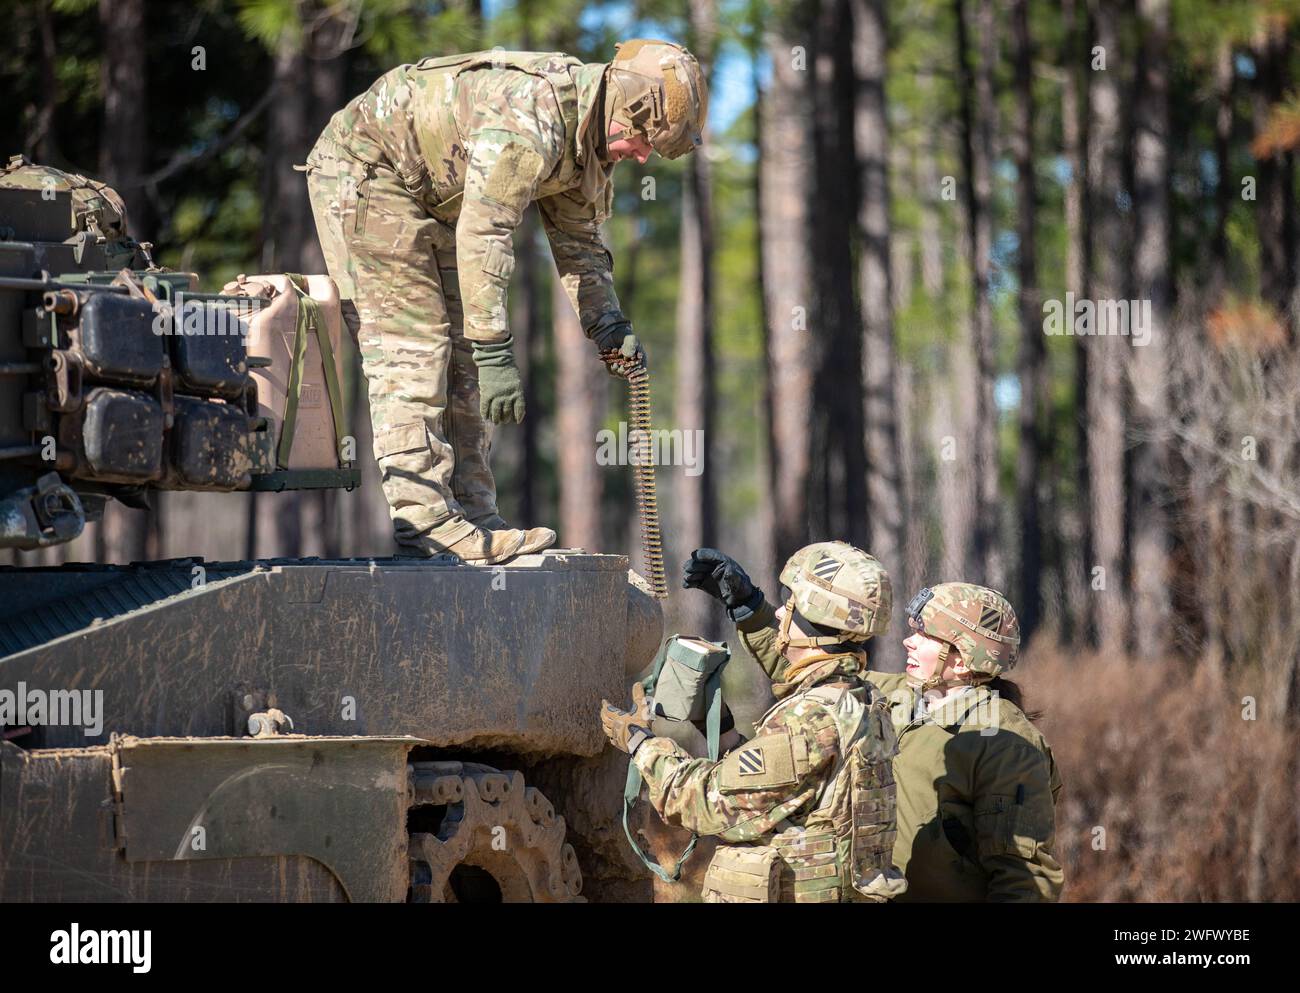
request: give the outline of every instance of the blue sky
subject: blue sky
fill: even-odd
[[[753,90],[751,68],[745,53],[736,50],[734,46],[726,46],[715,64],[710,96],[709,119],[711,128],[716,134],[725,131],[753,102]],[[582,29],[595,31],[607,26],[622,37],[659,37],[668,40],[677,40],[670,31],[652,21],[638,20],[633,16],[633,4],[617,2],[592,3],[585,10],[579,22]],[[513,0],[483,0],[484,14],[489,20],[497,16],[500,11],[513,6]],[[766,77],[766,66],[760,71]]]

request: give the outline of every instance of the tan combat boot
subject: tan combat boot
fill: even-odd
[[[554,545],[556,533],[549,528],[535,528],[525,531],[514,529],[494,530],[478,527],[450,540],[439,537],[439,532],[447,533],[447,527],[441,527],[399,547],[399,556],[431,556],[451,553],[470,565],[496,565],[519,555],[537,552]],[[460,532],[464,526],[454,529]]]

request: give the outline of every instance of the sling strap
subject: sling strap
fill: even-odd
[[[630,812],[638,800],[643,782],[642,773],[630,757],[623,799],[623,823],[625,834],[633,851],[645,866],[665,882],[675,882],[680,879],[683,866],[693,853],[698,841],[698,834],[693,832],[687,845],[669,871],[645,854],[632,833],[629,822]],[[721,676],[725,666],[719,665],[708,678],[705,687],[708,703],[706,718],[706,739],[709,759],[714,762],[718,761],[722,705]],[[652,696],[666,660],[669,645],[674,638],[670,638],[663,642],[654,660],[652,671],[641,683],[648,696]]]
[[[286,403],[277,453],[277,468],[287,469],[296,427],[296,418],[301,393],[307,346],[308,332],[313,333],[317,341],[322,362],[335,434],[336,455],[340,467],[346,467],[340,448],[345,430],[344,425],[340,384],[327,328],[318,302],[308,294],[306,278],[302,274],[286,273],[285,275],[298,299],[298,308],[294,350],[286,396]]]

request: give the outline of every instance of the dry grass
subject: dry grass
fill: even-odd
[[[1223,677],[1211,664],[1076,656],[1037,638],[1014,675],[1025,689],[1029,707],[1046,711],[1038,724],[1051,743],[1065,786],[1057,817],[1057,850],[1067,872],[1066,901],[1295,901],[1300,899],[1300,736],[1295,727],[1267,721],[1261,700],[1259,720],[1243,720],[1243,696],[1263,697],[1262,680],[1250,672],[1233,670]],[[1104,848],[1094,848],[1098,828],[1104,829]]]

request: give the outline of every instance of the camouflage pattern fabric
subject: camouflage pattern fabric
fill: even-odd
[[[1018,658],[1020,630],[1017,616],[1008,601],[994,590],[970,583],[942,583],[931,588],[932,596],[922,608],[914,623],[923,633],[951,644],[960,652],[962,661],[975,672],[986,678],[992,678],[1013,668]]]
[[[120,195],[107,184],[49,166],[35,164],[22,155],[13,155],[0,172],[0,189],[69,192],[73,208],[72,221],[76,231],[88,232],[104,245],[110,264],[117,267],[144,268],[154,265],[146,247],[129,238],[126,206]]]
[[[582,126],[593,111],[604,65],[586,65],[559,53],[519,53],[492,51],[404,65],[389,72],[332,118],[324,134],[362,163],[389,165],[412,198],[444,224],[454,228],[456,256],[465,308],[466,335],[472,340],[497,343],[508,335],[505,307],[506,289],[514,261],[511,237],[527,204],[536,201],[563,280],[589,338],[593,328],[622,315],[613,287],[612,260],[599,229],[612,206],[611,166],[598,159],[590,132]]]
[[[888,574],[879,561],[869,554],[841,540],[810,544],[799,550],[787,562],[780,575],[780,582],[790,589],[794,606],[802,616],[813,623],[832,627],[845,633],[845,640],[865,640],[888,630],[892,607],[892,588]]]
[[[874,763],[879,781],[855,786],[846,761],[851,746],[871,716],[886,713],[881,697],[861,677],[864,658],[860,653],[822,655],[805,668],[797,685],[757,723],[755,737],[734,749],[720,763],[692,757],[667,737],[648,738],[632,755],[648,787],[650,803],[666,822],[700,834],[715,835],[727,842],[779,846],[785,877],[781,899],[833,902],[867,900],[851,885],[854,793],[870,794],[875,822],[864,826],[859,846],[874,834],[887,857],[892,852],[893,788],[887,759]],[[712,875],[736,880],[734,864],[727,874],[718,869]]]
[[[445,524],[459,514],[465,519],[442,539],[451,542],[471,531],[471,518],[496,511],[495,485],[487,463],[491,429],[479,412],[478,377],[469,342],[464,338],[452,233],[410,199],[389,167],[359,163],[322,138],[308,160],[308,189],[327,267],[359,321],[358,342],[369,391],[374,451],[399,544]]]
[[[612,259],[599,230],[612,205],[611,167],[599,159],[591,130],[584,127],[598,94],[604,65],[585,65],[565,55],[492,51],[404,65],[390,71],[333,117],[308,159],[308,187],[326,262],[344,297],[354,302],[364,370],[368,380],[376,451],[399,542],[435,528],[448,543],[469,532],[470,524],[442,530],[458,513],[472,519],[496,512],[495,487],[488,464],[490,429],[479,412],[477,376],[470,342],[498,343],[509,337],[505,296],[514,264],[512,236],[528,203],[536,201],[562,280],[589,338],[627,324],[613,290]]]
[[[897,792],[897,830],[892,863],[907,876],[908,889],[898,901],[1057,901],[1065,878],[1054,852],[1055,809],[1063,785],[1048,743],[1019,709],[984,686],[974,687],[946,725],[915,716],[915,695],[904,674],[868,672],[864,676],[879,689],[890,704],[899,747],[892,766]],[[777,623],[773,606],[765,600],[751,616],[736,625],[741,642],[779,690],[786,662],[776,651]]]
[[[607,134],[609,123],[618,123],[628,135],[641,135],[647,138],[657,153],[670,160],[679,157],[701,146],[708,106],[707,82],[697,60],[680,45],[651,39],[632,39],[619,44],[608,73],[609,96],[606,101]]]

